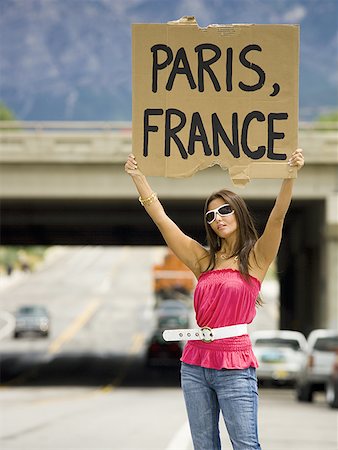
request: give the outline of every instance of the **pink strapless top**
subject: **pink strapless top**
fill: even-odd
[[[216,269],[201,274],[194,292],[194,305],[198,327],[207,326],[211,328],[221,327],[239,324],[251,323],[256,315],[256,308],[255,304],[260,290],[261,284],[259,280],[251,275],[247,282],[238,270],[228,269]],[[188,341],[184,348],[181,360],[186,363],[214,369],[241,369],[251,367],[259,367],[252,349],[250,337],[246,335],[221,339],[208,343],[201,341]]]

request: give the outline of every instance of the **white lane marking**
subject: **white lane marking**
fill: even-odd
[[[130,255],[131,250],[128,246],[124,246],[121,251],[121,255],[118,260],[116,264],[109,271],[104,277],[101,281],[94,293],[99,295],[103,295],[109,292],[109,291],[112,287],[113,279],[118,273],[123,263],[127,260]]]
[[[13,315],[5,311],[1,311],[0,313],[0,317],[4,320],[6,321],[6,325],[0,329],[0,340],[4,338],[13,333],[15,326],[15,319]]]
[[[95,292],[95,294],[99,294],[102,295],[108,293],[111,288],[111,277],[110,272],[102,281],[98,286]]]
[[[191,443],[191,437],[189,425],[188,421],[184,423],[184,424],[177,432],[173,437],[169,444],[166,448],[166,450],[187,450],[189,447]]]

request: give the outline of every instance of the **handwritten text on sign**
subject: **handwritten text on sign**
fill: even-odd
[[[187,149],[177,134],[187,125],[186,114],[181,110],[173,108],[165,110],[157,108],[147,108],[144,112],[144,136],[143,155],[148,156],[149,132],[158,132],[158,126],[151,124],[151,116],[155,115],[160,116],[165,115],[165,135],[164,156],[171,156],[171,141],[174,141],[183,159],[195,153],[195,142],[201,142],[206,156],[219,156],[219,139],[221,138],[224,144],[235,158],[240,158],[240,144],[245,155],[254,160],[260,159],[267,153],[268,158],[274,160],[285,160],[288,156],[284,153],[274,153],[274,139],[284,139],[284,133],[274,131],[274,121],[288,119],[288,112],[269,113],[267,119],[261,111],[251,111],[244,118],[241,131],[239,132],[238,113],[233,112],[231,120],[232,134],[230,139],[222,124],[216,112],[211,115],[212,133],[212,146],[210,146],[208,137],[199,112],[193,112],[189,128],[189,139]],[[150,49],[153,54],[152,75],[152,90],[155,94],[158,90],[158,72],[169,66],[171,67],[165,89],[170,92],[178,75],[186,77],[191,89],[196,89],[200,92],[204,92],[204,84],[205,76],[209,76],[214,88],[218,93],[222,89],[221,84],[214,72],[212,66],[221,58],[222,50],[215,45],[206,43],[197,46],[194,50],[197,54],[198,67],[197,74],[193,75],[185,49],[181,46],[174,59],[172,49],[166,45],[162,44],[155,45]],[[253,85],[248,85],[241,81],[237,84],[240,90],[247,92],[257,91],[263,87],[266,79],[265,71],[259,66],[248,59],[248,53],[254,51],[263,51],[258,44],[250,44],[239,53],[239,60],[242,65],[257,74],[259,80]],[[267,147],[262,145],[255,149],[250,149],[247,142],[248,133],[250,124],[254,119],[261,123],[267,121]],[[228,92],[233,91],[233,49],[229,47],[226,51],[226,61],[224,81],[224,89]],[[279,83],[274,83],[273,90],[270,96],[278,95],[280,88]],[[205,49],[214,52],[213,58],[205,59]],[[165,58],[161,63],[160,53],[165,54]],[[176,117],[180,123],[173,126]]]

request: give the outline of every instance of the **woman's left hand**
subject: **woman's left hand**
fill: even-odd
[[[291,167],[295,167],[298,171],[299,170],[304,166],[304,161],[303,150],[300,148],[293,152],[288,162],[288,163]]]

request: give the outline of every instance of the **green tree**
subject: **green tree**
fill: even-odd
[[[16,120],[14,113],[6,106],[4,102],[0,101],[0,120],[3,121],[12,121]]]
[[[318,122],[338,122],[338,109],[337,111],[333,111],[329,113],[321,115],[318,120],[320,121]]]
[[[333,111],[329,113],[324,114],[318,117],[316,124],[316,125],[320,130],[325,131],[336,131],[338,126],[338,109],[337,111]]]

